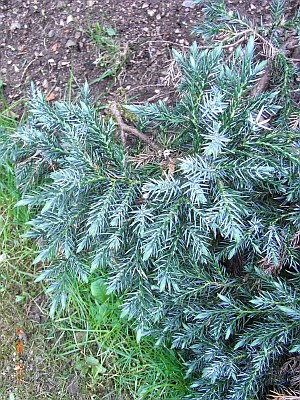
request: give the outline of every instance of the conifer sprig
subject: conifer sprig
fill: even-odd
[[[295,67],[281,53],[287,79],[272,82],[265,91],[253,91],[269,65],[257,57],[253,31],[246,45],[237,47],[229,59],[220,45],[214,49],[202,51],[194,43],[187,55],[175,54],[183,75],[177,102],[172,106],[162,103],[127,107],[138,119],[146,135],[149,130],[157,132],[156,138],[160,147],[176,155],[173,168],[167,170],[159,158],[153,158],[152,166],[134,167],[118,138],[117,128],[112,120],[97,114],[85,87],[80,101],[75,104],[59,103],[52,107],[44,101],[42,95],[34,92],[31,117],[13,136],[1,132],[0,147],[2,159],[8,159],[15,164],[19,185],[25,195],[18,205],[29,205],[36,212],[27,235],[39,241],[40,249],[36,262],[42,261],[48,266],[39,279],[48,279],[53,297],[52,313],[66,306],[69,294],[75,293],[78,282],[90,280],[90,274],[100,270],[107,275],[108,292],[123,295],[122,317],[128,317],[136,329],[138,342],[145,335],[155,335],[158,344],[170,344],[184,355],[188,374],[194,377],[190,399],[219,400],[245,400],[260,399],[275,382],[281,364],[292,354],[299,351],[300,324],[299,263],[300,221],[299,216],[300,130],[294,119],[298,112],[294,94]],[[237,36],[241,25],[227,13],[223,3],[210,1],[207,7],[207,19],[216,19],[209,36],[219,34],[217,29],[225,25]],[[281,3],[277,0],[273,5],[274,29],[278,28]]]

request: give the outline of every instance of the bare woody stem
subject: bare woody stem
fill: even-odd
[[[162,154],[163,150],[160,146],[156,144],[153,140],[146,135],[139,131],[135,128],[129,125],[124,122],[120,112],[115,102],[113,102],[110,107],[111,112],[115,118],[120,129],[121,140],[124,147],[126,147],[126,142],[127,134],[129,134],[138,138],[142,141],[148,144],[156,153],[161,154]]]

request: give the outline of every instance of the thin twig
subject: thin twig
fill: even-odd
[[[42,154],[43,153],[39,150],[35,150],[37,151],[31,156],[18,163],[17,164],[18,167],[27,163]]]
[[[139,46],[141,46],[148,43],[163,43],[176,45],[176,46],[185,48],[189,48],[190,46],[185,45],[178,43],[170,41],[162,40],[147,40],[147,41],[140,43]],[[223,48],[229,48],[238,44],[242,42],[242,41],[246,39],[244,37],[233,43],[222,45]],[[231,40],[239,36],[244,35],[249,32],[252,32],[252,29],[248,29],[246,30],[235,34]],[[209,49],[213,49],[217,46],[213,45],[202,45],[204,46],[199,46],[197,47],[201,50]],[[219,42],[217,43],[221,44],[225,42],[230,39],[226,39]]]
[[[272,400],[300,400],[300,396],[295,393],[291,392],[287,392],[286,394],[283,393],[281,394],[274,391],[270,391],[272,392],[268,395],[268,399]]]
[[[181,47],[188,48],[189,46],[174,42],[165,40],[147,40],[138,44],[139,47],[145,45],[143,44],[152,43],[163,43],[168,44],[175,45],[179,47]]]
[[[244,21],[236,20],[232,20],[239,23],[247,27],[248,28],[247,31],[250,31],[255,36],[258,38],[269,47],[271,48],[272,52],[272,56],[273,56],[278,53],[279,50],[275,47],[274,47],[272,43],[261,35],[253,28],[250,26]]]
[[[235,34],[232,38],[229,38],[222,40],[216,43],[219,45],[220,43],[222,46],[222,48],[228,48],[233,47],[241,43],[246,39],[245,36],[248,33],[252,31],[249,29],[248,29],[241,32]],[[208,49],[212,49],[216,48],[216,45],[210,45],[206,46],[199,46],[198,48],[201,50]],[[236,41],[232,43],[224,44],[223,43],[228,41],[231,40],[231,41],[237,37],[241,36],[242,35],[243,37]]]
[[[222,45],[222,49],[226,48],[230,48],[235,46],[243,42],[244,40],[245,42],[245,37],[242,37],[242,38],[233,43],[228,44],[226,45]],[[200,49],[204,49],[204,48],[208,49],[210,48],[214,48],[217,46],[200,46]],[[220,43],[222,43],[221,41]]]
[[[27,71],[30,66],[37,58],[32,59],[29,63],[28,63],[23,72],[21,77],[21,81],[22,81]]]
[[[162,154],[162,149],[147,136],[139,131],[135,128],[129,125],[124,122],[121,115],[116,103],[114,101],[109,108],[116,119],[121,132],[121,140],[123,145],[126,145],[126,138],[125,133],[129,134],[138,138],[142,141],[146,143],[156,152],[160,154]]]
[[[168,91],[167,95],[166,93],[162,93],[158,94],[146,99],[145,101],[135,101],[135,103],[133,104],[140,105],[144,105],[144,104],[154,100],[158,98],[163,96],[170,95],[177,92],[177,90],[171,90],[173,91]]]
[[[143,85],[134,87],[127,90],[126,89],[126,93],[130,93],[129,92],[142,89],[147,88],[156,87],[154,88],[161,87],[166,87],[162,84],[150,84],[148,85]]]
[[[254,30],[256,29],[251,29],[252,33],[256,36],[264,43],[268,46],[269,46],[272,52],[272,56],[273,56],[279,52],[279,49],[275,48],[277,47],[274,47],[272,43],[266,39],[256,31]]]

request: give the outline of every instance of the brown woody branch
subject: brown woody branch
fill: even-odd
[[[146,143],[157,153],[161,155],[163,153],[163,149],[158,145],[150,138],[146,135],[136,129],[135,127],[131,126],[124,122],[121,114],[115,102],[113,102],[110,107],[111,112],[115,118],[120,129],[121,140],[124,147],[126,147],[126,144],[127,134],[134,136],[138,138],[145,143]]]
[[[263,74],[254,87],[251,91],[251,95],[253,96],[258,95],[264,92],[267,88],[269,84],[270,76],[270,68],[271,70],[269,63],[268,63]]]

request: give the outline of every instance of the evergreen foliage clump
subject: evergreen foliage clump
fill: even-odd
[[[220,45],[211,50],[201,50],[195,43],[186,55],[175,53],[182,75],[177,104],[169,106],[162,102],[140,106],[128,106],[127,110],[136,115],[138,128],[146,134],[152,132],[163,151],[150,157],[151,162],[136,165],[132,160],[139,157],[140,146],[124,149],[118,137],[118,126],[106,116],[99,116],[90,100],[87,86],[83,90],[81,100],[75,104],[57,103],[51,107],[38,92],[33,94],[30,118],[13,136],[2,133],[0,152],[3,158],[15,163],[18,183],[25,195],[18,205],[29,205],[36,213],[27,236],[36,239],[41,249],[35,262],[43,261],[48,266],[39,278],[49,280],[53,299],[52,314],[58,308],[64,308],[78,281],[88,281],[89,275],[101,270],[107,277],[108,293],[117,293],[123,297],[122,316],[128,318],[136,329],[138,341],[144,335],[153,335],[159,344],[163,342],[181,351],[187,363],[187,375],[194,378],[192,399],[215,400],[246,400],[262,398],[269,387],[289,386],[288,376],[280,372],[280,366],[300,350],[300,278],[299,274],[300,218],[300,150],[299,109],[297,104],[296,67],[278,47],[276,29],[282,26],[274,18],[273,35],[264,39],[279,51],[263,60],[258,60],[256,50],[257,31],[247,28],[250,34],[247,45],[240,45],[230,53]],[[220,32],[223,27],[239,32],[237,16],[233,23],[222,2],[210,2],[206,9],[207,17],[219,22],[214,25],[208,23],[205,29],[211,28],[210,37]],[[276,67],[278,74],[269,79],[267,87],[262,90],[258,89],[267,69]],[[275,6],[284,2],[275,1],[273,17],[280,14]]]

